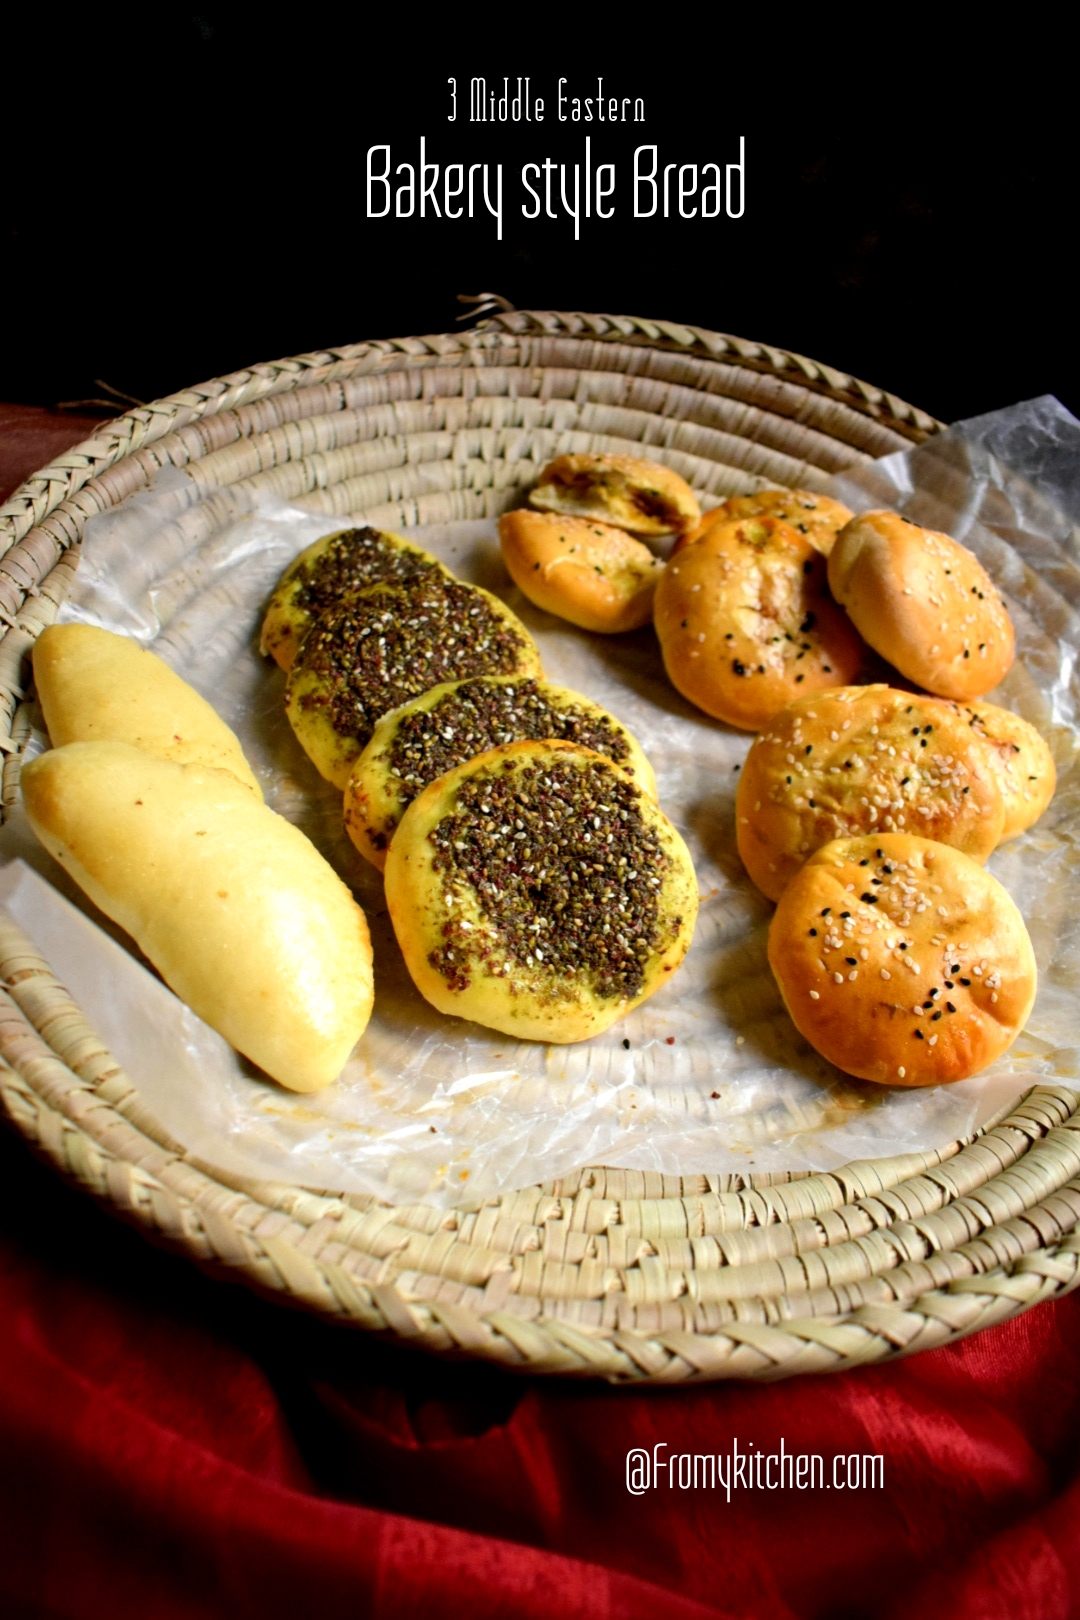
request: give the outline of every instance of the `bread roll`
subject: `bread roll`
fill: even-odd
[[[829,586],[867,642],[904,676],[935,695],[965,701],[980,697],[997,685],[1010,668],[1014,657],[1014,633],[1007,611],[993,583],[973,554],[946,534],[921,528],[889,511],[873,511],[856,518],[841,531],[828,560]]]
[[[852,519],[853,513],[841,503],[828,497],[801,490],[766,489],[753,494],[730,497],[705,514],[694,528],[680,535],[675,544],[672,555],[701,538],[718,524],[753,517],[772,517],[782,520],[807,537],[815,548],[827,556],[840,529]]]
[[[964,706],[959,711],[984,745],[1002,795],[1005,812],[1002,840],[1010,839],[1035,824],[1049,805],[1056,787],[1056,766],[1048,744],[1034,726],[1008,710],[980,701],[976,707]]]
[[[857,676],[867,651],[850,621],[827,593],[825,560],[805,536],[778,519],[764,517],[721,523],[670,561],[657,588],[654,615],[667,673],[679,692],[707,713],[741,729],[757,730],[799,695],[850,684]]]
[[[652,621],[654,592],[664,565],[647,547],[619,528],[593,520],[519,509],[503,515],[498,522],[503,556],[513,581],[534,604],[587,630],[610,634],[635,629]]]
[[[754,883],[771,899],[778,899],[792,876],[814,850],[835,839],[882,831],[915,833],[957,847],[981,863],[987,859],[1004,834],[1005,808],[999,780],[982,737],[954,704],[878,685],[844,688],[795,701],[773,719],[752,746],[741,770],[736,798],[736,832],[740,854]]]
[[[700,518],[700,508],[691,488],[680,476],[661,464],[629,456],[595,453],[561,455],[541,472],[529,500],[538,509],[607,522],[638,536],[659,537],[680,533],[694,526]]]
[[[1036,998],[1036,964],[1024,921],[1007,891],[982,867],[949,846],[904,834],[888,833],[830,843],[814,853],[785,889],[769,931],[769,959],[793,1022],[819,1053],[849,1074],[886,1085],[923,1086],[963,1079],[980,1071],[1006,1051],[1024,1026]]]
[[[86,742],[56,748],[23,767],[22,788],[27,814],[38,838],[100,909],[128,932],[178,996],[241,1052],[286,1087],[300,1092],[317,1090],[336,1078],[369,1020],[373,999],[372,955],[366,919],[343,883],[299,830],[269,809],[225,770],[164,760],[120,742]]]
[[[367,526],[325,536],[302,551],[284,573],[270,601],[261,630],[260,652],[273,657],[282,669],[290,669],[301,641],[315,618],[326,609],[335,610],[356,593],[375,583],[410,580],[429,573],[443,574],[447,572],[432,555],[396,535]]]
[[[306,636],[288,678],[285,709],[296,736],[321,774],[344,791],[354,764],[383,714],[443,682],[484,674],[540,675],[540,655],[528,632],[507,606],[488,592],[447,576],[426,575],[418,581],[370,587],[333,612],[324,613]]]
[[[569,743],[524,741],[493,750],[436,780],[409,806],[391,844],[386,863],[386,897],[395,932],[416,986],[435,1007],[521,1038],[569,1044],[598,1034],[669,981],[689,947],[698,905],[696,877],[685,844],[652,799],[610,760]]]
[[[345,793],[345,828],[357,848],[372,864],[383,870],[388,846],[409,804],[430,782],[494,747],[514,741],[554,738],[588,747],[619,764],[655,799],[656,785],[651,765],[630,733],[599,706],[571,690],[535,679],[493,676],[440,685],[383,717],[353,768]]]
[[[40,635],[32,651],[35,684],[52,744],[57,748],[72,742],[119,741],[178,763],[195,763],[227,769],[261,800],[262,791],[243,754],[238,739],[205,700],[156,656],[133,639],[78,622],[48,626]]]

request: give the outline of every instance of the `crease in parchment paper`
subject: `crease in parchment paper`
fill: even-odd
[[[320,1094],[296,1096],[264,1079],[174,997],[38,846],[18,808],[0,838],[0,897],[66,985],[164,1128],[201,1159],[236,1174],[448,1207],[557,1177],[591,1162],[676,1175],[825,1170],[854,1159],[933,1150],[970,1133],[1038,1079],[1080,1085],[1074,1002],[1080,981],[1080,865],[1074,843],[1080,792],[1077,655],[1080,650],[1080,425],[1053,399],[1036,399],[953,428],[922,446],[845,472],[830,491],[858,511],[882,505],[954,535],[975,551],[1007,596],[1017,633],[1018,661],[991,699],[1034,721],[1051,741],[1060,775],[1055,801],[1035,829],[999,849],[988,864],[1017,900],[1032,932],[1041,991],[1026,1032],[993,1068],[967,1082],[919,1091],[883,1089],[842,1075],[814,1053],[789,1023],[764,950],[772,906],[749,884],[734,849],[734,791],[750,739],[697,712],[669,687],[651,629],[619,637],[593,637],[533,608],[507,580],[492,519],[409,531],[462,577],[493,589],[516,610],[539,641],[546,675],[604,704],[636,734],[656,767],[661,803],[690,845],[703,899],[694,945],[674,982],[603,1035],[574,1047],[528,1044],[437,1013],[413,989],[388,922],[380,876],[361,859],[341,829],[341,796],[317,777],[283,718],[283,675],[257,655],[257,634],[265,601],[286,564],[311,540],[360,520],[318,514],[245,489],[203,496],[187,473],[166,466],[150,489],[88,523],[82,563],[63,616],[127,633],[154,649],[210,700],[239,735],[271,805],[302,828],[353,888],[371,923],[376,973],[376,1014],[339,1082]]]

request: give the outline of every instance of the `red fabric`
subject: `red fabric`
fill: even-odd
[[[901,1620],[1064,1620],[1080,1610],[1080,1293],[947,1349],[819,1380],[638,1390],[520,1378],[481,1364],[450,1365],[346,1331],[205,1278],[189,1261],[156,1250],[36,1162],[21,1140],[4,1135],[0,1148],[0,1609],[7,1616],[262,1620],[320,1613],[402,1620],[433,1616],[711,1620]],[[627,1451],[666,1444],[669,1453],[727,1452],[739,1444],[824,1455],[884,1454],[884,1489],[749,1491],[658,1489],[633,1497],[624,1483]]]

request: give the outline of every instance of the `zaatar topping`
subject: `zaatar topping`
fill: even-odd
[[[336,613],[318,618],[303,642],[295,669],[319,677],[319,687],[303,694],[299,703],[303,709],[324,709],[333,727],[341,735],[366,742],[381,715],[438,684],[484,674],[515,674],[528,648],[527,638],[504,619],[478,589],[448,577],[432,574],[407,585],[380,585],[369,588]]]
[[[515,741],[557,739],[587,747],[621,764],[631,753],[624,735],[610,717],[578,705],[557,707],[541,691],[537,680],[529,679],[507,684],[478,679],[462,683],[456,690],[443,696],[431,709],[405,717],[398,726],[386,755],[386,764],[396,780],[401,806],[406,807],[430,782],[468,760],[495,747]]]
[[[294,599],[297,605],[314,616],[338,607],[346,600],[374,584],[385,581],[402,581],[441,572],[437,566],[412,550],[393,545],[380,531],[368,526],[346,531],[335,537],[330,546],[311,563],[301,564],[295,576],[297,587]]]
[[[467,919],[444,924],[445,944],[429,954],[428,961],[452,988],[465,988],[476,970],[503,976],[528,968],[532,979],[542,975],[552,1002],[566,997],[566,981],[579,976],[599,998],[631,998],[641,994],[648,959],[677,936],[682,918],[661,916],[660,891],[671,864],[658,835],[642,818],[636,786],[599,759],[487,772],[461,783],[454,808],[428,835],[436,850],[431,866],[441,874],[450,917],[456,916],[455,895],[465,889],[477,898],[482,926],[466,927]]]

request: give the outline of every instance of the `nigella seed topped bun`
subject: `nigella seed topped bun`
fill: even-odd
[[[817,1051],[847,1073],[886,1085],[923,1086],[964,1079],[982,1070],[1010,1047],[1031,1013],[1036,991],[1036,964],[1024,920],[1005,888],[979,865],[949,846],[899,832],[831,842],[812,854],[784,891],[769,931],[769,959],[794,1024]]]
[[[758,730],[798,695],[854,682],[866,656],[865,646],[846,615],[828,595],[825,559],[805,536],[776,517],[753,517],[719,524],[669,562],[656,591],[654,619],[669,679],[687,699],[714,717],[745,730]]]
[[[1005,812],[1000,784],[982,737],[955,704],[878,685],[843,688],[795,701],[776,716],[754,743],[741,770],[736,800],[738,850],[754,883],[774,901],[812,851],[837,838],[881,831],[912,833],[952,845],[983,863],[1003,836]]]
[[[386,895],[392,923],[414,983],[436,1008],[525,1039],[569,1044],[598,1034],[668,982],[689,948],[697,912],[697,883],[687,847],[652,799],[621,769],[593,751],[557,741],[523,741],[486,753],[433,782],[408,808],[392,841],[386,863]]]
[[[673,549],[673,554],[700,539],[718,524],[746,518],[767,516],[782,520],[807,537],[816,549],[828,556],[840,529],[852,519],[853,513],[841,503],[829,497],[801,490],[766,489],[753,494],[730,497],[705,514],[695,527],[678,538]]]

